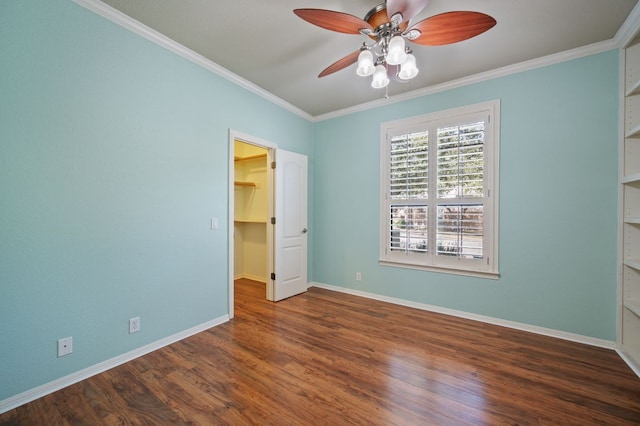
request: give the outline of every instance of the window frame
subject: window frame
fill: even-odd
[[[498,279],[498,247],[499,235],[498,222],[499,204],[500,100],[486,102],[430,113],[418,116],[381,123],[380,128],[380,239],[379,264],[389,266]],[[439,198],[435,196],[424,199],[397,200],[390,197],[390,146],[392,138],[403,135],[425,131],[429,131],[428,168],[429,195],[437,194],[437,129],[469,123],[475,120],[484,120],[483,167],[483,196],[471,198]],[[455,205],[483,205],[483,230],[482,259],[474,259],[440,255],[436,254],[436,242],[437,212],[438,206],[449,203]],[[427,231],[429,249],[427,253],[408,250],[395,251],[391,249],[391,207],[400,205],[429,206]]]

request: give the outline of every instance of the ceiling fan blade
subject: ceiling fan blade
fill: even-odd
[[[430,0],[387,0],[386,3],[387,14],[390,21],[399,24],[402,22],[408,21],[417,15],[426,7]],[[395,14],[397,17],[393,18]]]
[[[355,51],[340,59],[325,69],[320,73],[318,77],[320,78],[328,75],[343,69],[357,62],[360,53],[360,49]]]
[[[434,46],[444,45],[454,43],[472,38],[490,29],[496,25],[496,20],[490,16],[479,12],[465,11],[454,11],[433,16],[425,19],[415,24],[404,33],[407,39],[415,43],[423,45]]]
[[[328,10],[318,9],[296,9],[292,12],[304,20],[319,27],[333,31],[350,34],[361,34],[360,30],[364,30],[373,31],[371,25],[362,19],[346,13]]]

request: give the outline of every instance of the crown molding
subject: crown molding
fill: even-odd
[[[636,36],[640,30],[640,2],[635,5],[635,6],[616,34],[614,38],[618,47],[619,48],[623,48],[630,44],[631,42]]]
[[[202,67],[286,110],[302,118],[312,122],[320,122],[433,94],[527,71],[624,47],[637,35],[640,27],[640,2],[636,5],[621,27],[612,39],[496,69],[393,96],[314,116],[304,111],[197,53],[189,49],[112,7],[99,0],[71,0],[79,5]]]
[[[351,114],[394,104],[416,98],[491,80],[572,60],[619,48],[618,42],[614,39],[608,40],[530,60],[458,79],[393,96],[386,98],[315,116],[312,121],[319,122]]]
[[[191,50],[158,32],[99,0],[71,0],[77,4],[166,49],[218,75],[235,84],[304,119],[311,121],[313,116],[280,98],[197,53]]]

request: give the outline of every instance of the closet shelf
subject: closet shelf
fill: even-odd
[[[234,185],[236,186],[251,187],[255,187],[258,185],[254,182],[236,181],[234,181]]]
[[[266,158],[267,154],[265,153],[261,154],[259,154],[250,156],[242,157],[234,157],[234,161],[245,161],[255,159]]]
[[[625,308],[632,312],[637,316],[640,317],[640,300],[625,300],[624,303]]]
[[[640,217],[625,217],[624,219],[624,223],[629,224],[640,224]]]
[[[234,219],[234,222],[237,223],[252,223],[261,224],[265,224],[268,222],[265,220],[261,220],[243,219]]]

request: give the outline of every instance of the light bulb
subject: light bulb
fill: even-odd
[[[398,77],[403,80],[408,80],[413,78],[417,75],[419,71],[416,65],[416,61],[415,56],[411,54],[407,54],[406,60],[401,64],[401,68]]]
[[[386,58],[386,62],[390,65],[398,65],[404,62],[407,56],[405,49],[405,41],[403,37],[399,35],[395,35],[397,36],[392,37],[389,43],[388,48],[388,53]]]
[[[371,85],[372,87],[377,89],[386,87],[389,83],[389,79],[387,75],[387,69],[382,65],[378,65],[375,67],[375,71],[373,75],[373,79]]]
[[[368,50],[364,50],[360,52],[358,59],[358,64],[356,72],[358,76],[369,76],[373,74],[375,70],[372,53]]]

